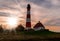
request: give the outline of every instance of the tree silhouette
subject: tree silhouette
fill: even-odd
[[[18,25],[18,28],[17,26],[16,31],[24,31],[24,27],[22,25]]]
[[[1,24],[0,27],[0,32],[3,32],[3,29]]]

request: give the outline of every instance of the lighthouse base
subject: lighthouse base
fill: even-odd
[[[27,28],[24,30],[29,32],[30,31],[35,31],[31,28]]]
[[[27,30],[32,29],[31,27],[26,27]]]
[[[30,27],[26,27],[25,30],[27,31],[33,29]]]

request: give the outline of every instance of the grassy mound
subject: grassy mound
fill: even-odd
[[[30,35],[45,35],[56,34],[56,33],[51,31],[45,30],[40,30],[38,31],[24,31],[23,34]]]

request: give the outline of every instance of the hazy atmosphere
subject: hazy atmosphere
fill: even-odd
[[[26,20],[26,15],[27,11],[26,13],[26,7],[29,2],[31,5],[31,14],[32,22],[31,20],[32,24],[32,28],[39,20],[47,29],[49,29],[53,31],[60,32],[60,0],[0,0],[0,24],[4,25],[3,26],[4,29],[6,27],[4,26],[9,27],[10,27],[8,23],[7,22],[7,18],[9,20],[10,17],[17,18],[14,20],[18,20],[14,22],[18,22],[15,24],[18,24],[13,26],[17,26],[19,24],[23,24],[25,27],[26,22],[25,24]],[[13,20],[12,19],[12,21],[13,21]]]

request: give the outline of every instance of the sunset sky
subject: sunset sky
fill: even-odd
[[[19,19],[18,20],[18,24],[23,24],[25,27],[26,22],[25,24],[26,20],[25,22],[26,18],[26,13],[27,15],[26,11],[27,13],[26,8],[28,3],[32,4],[31,5],[31,15],[32,21],[31,19],[32,23],[32,27],[39,21],[47,28],[53,31],[60,32],[60,0],[0,0],[0,24],[5,25],[6,25],[6,22],[7,18],[12,17]],[[53,26],[54,26],[54,27],[53,28]],[[55,29],[55,27],[56,27],[56,28]]]

